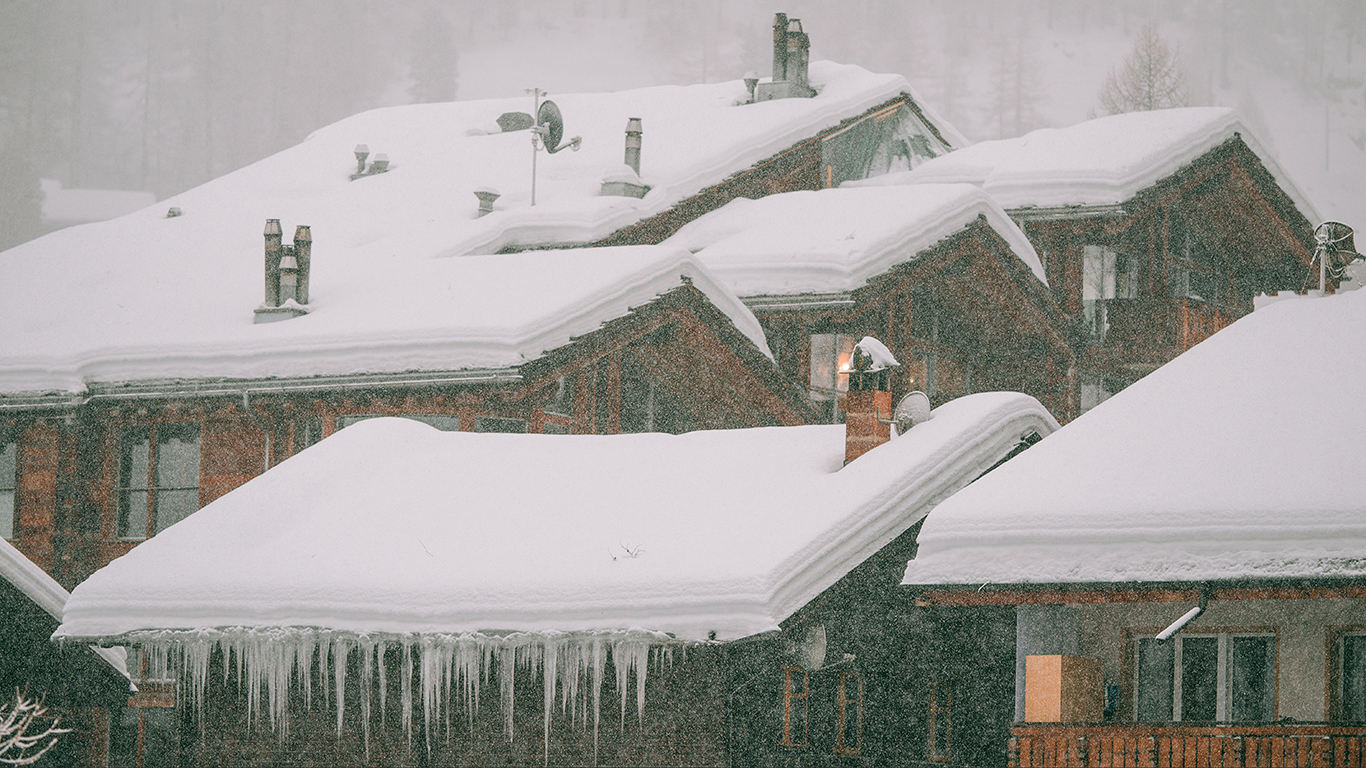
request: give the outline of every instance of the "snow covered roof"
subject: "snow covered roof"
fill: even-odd
[[[78,188],[63,188],[59,180],[42,178],[40,185],[44,197],[41,207],[41,220],[47,224],[72,224],[102,221],[119,217],[155,204],[157,199],[152,192]]]
[[[917,558],[908,565],[906,584],[1149,582],[1219,579],[1366,577],[1366,473],[1361,472],[1360,451],[1366,430],[1366,294],[1355,292],[1331,297],[1285,300],[1260,308],[1116,395],[938,507],[921,529]]]
[[[1035,130],[1019,138],[982,142],[928,161],[912,170],[849,184],[868,185],[915,183],[969,183],[981,187],[1004,208],[1116,205],[1125,202],[1238,134],[1307,219],[1321,220],[1309,200],[1230,108],[1195,107],[1118,114],[1087,121],[1065,128]]]
[[[870,188],[842,188],[774,194],[757,200],[739,199],[688,224],[665,243],[691,249],[726,284],[741,296],[837,292],[854,290],[898,264],[914,260],[923,251],[957,233],[982,216],[1044,285],[1046,280],[1040,259],[1022,231],[988,195],[970,184],[927,184]]]
[[[0,281],[0,392],[82,391],[89,383],[164,379],[255,378],[387,372],[506,368],[531,360],[689,280],[735,323],[740,331],[767,353],[762,330],[750,312],[685,250],[655,245],[448,258],[314,243],[311,314],[285,321],[255,325],[252,310],[261,302],[262,254],[227,261],[167,247],[138,251],[126,246],[132,235],[95,255],[67,249],[37,256],[21,247],[0,254],[0,270],[22,272],[28,279]],[[146,228],[135,219],[109,223],[136,236]],[[33,286],[59,286],[68,285],[51,295]],[[163,225],[175,229],[182,219],[169,219]]]
[[[305,627],[360,633],[486,633],[646,629],[690,641],[734,639],[777,628],[778,624],[1010,451],[1027,432],[1050,433],[1057,424],[1033,398],[1014,393],[984,393],[954,400],[935,410],[932,419],[842,468],[845,430],[838,425],[603,436],[514,435],[444,432],[404,419],[373,419],[347,428],[269,470],[119,558],[75,588],[56,637],[109,639],[140,630]]]
[[[51,577],[6,540],[0,538],[0,578],[12,585],[55,619],[61,620],[64,607],[70,594]],[[124,678],[130,677],[126,667],[126,653],[124,647],[92,648],[112,669]]]
[[[514,365],[643,301],[685,272],[763,349],[762,337],[751,316],[685,256],[658,251],[602,251],[463,260],[510,246],[588,242],[662,211],[708,186],[903,93],[912,93],[901,76],[872,74],[858,67],[817,61],[810,66],[817,97],[737,105],[747,94],[742,81],[690,86],[664,86],[617,93],[552,95],[564,115],[566,134],[583,135],[582,152],[540,153],[536,207],[530,207],[531,148],[528,131],[499,133],[495,120],[504,112],[531,110],[531,98],[412,105],[368,111],[320,129],[297,146],[123,218],[53,233],[0,254],[0,393],[82,390],[86,382],[173,378],[317,375]],[[263,225],[268,218],[280,218],[287,243],[296,225],[312,227],[311,315],[254,327],[252,312],[263,296]],[[620,169],[627,117],[644,120],[643,181],[652,187],[643,199],[599,195],[602,176]],[[356,167],[353,150],[361,143],[391,159],[388,172],[349,180]],[[491,214],[478,218],[474,190],[493,187],[502,192]],[[939,120],[937,127],[954,141],[962,140]],[[170,206],[183,215],[166,218]]]

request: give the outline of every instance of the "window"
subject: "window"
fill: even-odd
[[[1261,722],[1275,720],[1275,701],[1276,642],[1273,634],[1219,633],[1204,635],[1181,635],[1167,642],[1143,637],[1136,642],[1136,719],[1151,722],[1178,721]]]
[[[928,732],[927,758],[928,762],[945,763],[951,761],[952,747],[952,692],[936,682],[931,682],[929,688]]]
[[[847,370],[853,349],[857,342],[856,337],[839,334],[812,334],[810,338],[810,398],[818,402],[831,402],[831,421],[838,421],[839,396],[848,390],[848,374],[840,372]]]
[[[1336,719],[1359,723],[1366,722],[1366,631],[1343,634],[1337,644],[1338,660],[1338,693],[1339,711]]]
[[[1108,329],[1107,302],[1116,299],[1132,299],[1137,297],[1138,259],[1103,246],[1087,245],[1083,251],[1083,321],[1086,331],[1098,342],[1103,342]]]
[[[863,679],[855,672],[841,672],[836,702],[837,706],[837,726],[834,753],[838,755],[857,755],[861,753],[861,740],[863,717]]]
[[[823,173],[825,186],[834,187],[847,180],[860,179],[911,169],[930,159],[945,153],[947,149],[929,130],[921,119],[905,104],[897,104],[853,124],[823,139],[821,144]]]
[[[14,538],[17,529],[18,469],[18,445],[16,440],[10,439],[3,429],[0,429],[0,538],[8,540]]]
[[[547,403],[544,410],[548,413],[573,417],[573,402],[576,383],[576,377],[571,373],[557,378],[556,390],[552,397],[551,401]]]
[[[130,427],[123,432],[120,451],[117,536],[126,539],[144,539],[161,531],[197,510],[199,506],[200,456],[200,425],[171,423]]]
[[[808,726],[809,712],[809,674],[805,669],[795,666],[784,666],[783,726],[781,746],[807,747],[809,734]]]
[[[1219,296],[1220,271],[1217,267],[1213,254],[1192,229],[1178,214],[1172,214],[1168,243],[1169,251],[1168,276],[1169,295],[1175,298],[1190,298],[1213,304],[1221,298],[1232,298]]]
[[[620,396],[619,432],[626,433],[659,432],[673,434],[680,434],[691,430],[692,415],[668,393],[633,355],[624,354],[622,358]]]
[[[341,429],[361,421],[377,418],[389,417],[404,418],[424,423],[442,431],[457,431],[459,427],[459,415],[441,414],[405,414],[352,414],[337,417],[337,428]]]
[[[475,432],[505,433],[526,433],[528,424],[526,420],[511,418],[485,417],[477,417],[475,425]]]
[[[110,765],[150,768],[156,766],[175,766],[183,764],[179,752],[179,719],[176,707],[176,682],[166,669],[156,670],[142,649],[128,648],[128,668],[139,692],[130,697],[127,706],[110,728]]]

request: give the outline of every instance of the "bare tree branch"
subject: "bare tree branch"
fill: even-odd
[[[28,699],[16,690],[15,702],[0,705],[0,764],[18,766],[31,764],[37,761],[57,743],[59,734],[69,733],[71,729],[58,727],[60,718],[56,718],[39,733],[28,733],[37,721],[41,722],[47,711],[40,701]]]
[[[1155,26],[1151,23],[1143,27],[1132,51],[1121,67],[1110,71],[1098,95],[1101,106],[1110,114],[1187,106],[1186,74],[1180,63],[1178,52],[1173,50],[1158,33]]]

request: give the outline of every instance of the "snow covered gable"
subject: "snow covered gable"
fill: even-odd
[[[1282,301],[1256,311],[1133,385],[935,509],[921,531],[919,553],[906,569],[906,585],[983,585],[1167,582],[1216,580],[1359,579],[1366,575],[1366,478],[1356,460],[1366,427],[1366,360],[1361,342],[1366,329],[1366,297],[1356,293]]]
[[[665,243],[689,249],[746,302],[762,323],[779,364],[794,380],[809,382],[813,399],[829,402],[842,382],[833,378],[841,360],[823,354],[836,350],[847,358],[855,340],[868,334],[888,343],[905,366],[891,377],[894,397],[920,388],[936,403],[970,392],[997,389],[1025,392],[1039,398],[1060,418],[1067,418],[1067,400],[1054,397],[1061,388],[1054,376],[1071,368],[1068,321],[1050,296],[1041,259],[1022,231],[988,195],[970,184],[920,184],[798,191],[751,200],[737,200],[685,226]]]

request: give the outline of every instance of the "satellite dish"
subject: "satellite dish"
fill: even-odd
[[[563,137],[564,126],[561,113],[555,102],[547,100],[541,104],[537,114],[537,125],[545,129],[543,136],[546,149],[552,153],[556,152]]]
[[[893,420],[896,425],[898,435],[903,435],[913,427],[929,419],[931,415],[931,406],[929,398],[923,391],[912,391],[902,398],[893,411]]]
[[[1337,272],[1359,258],[1366,258],[1357,252],[1354,245],[1353,228],[1340,222],[1328,221],[1319,225],[1315,230],[1315,238],[1318,246],[1326,251],[1330,257],[1329,266]]]

